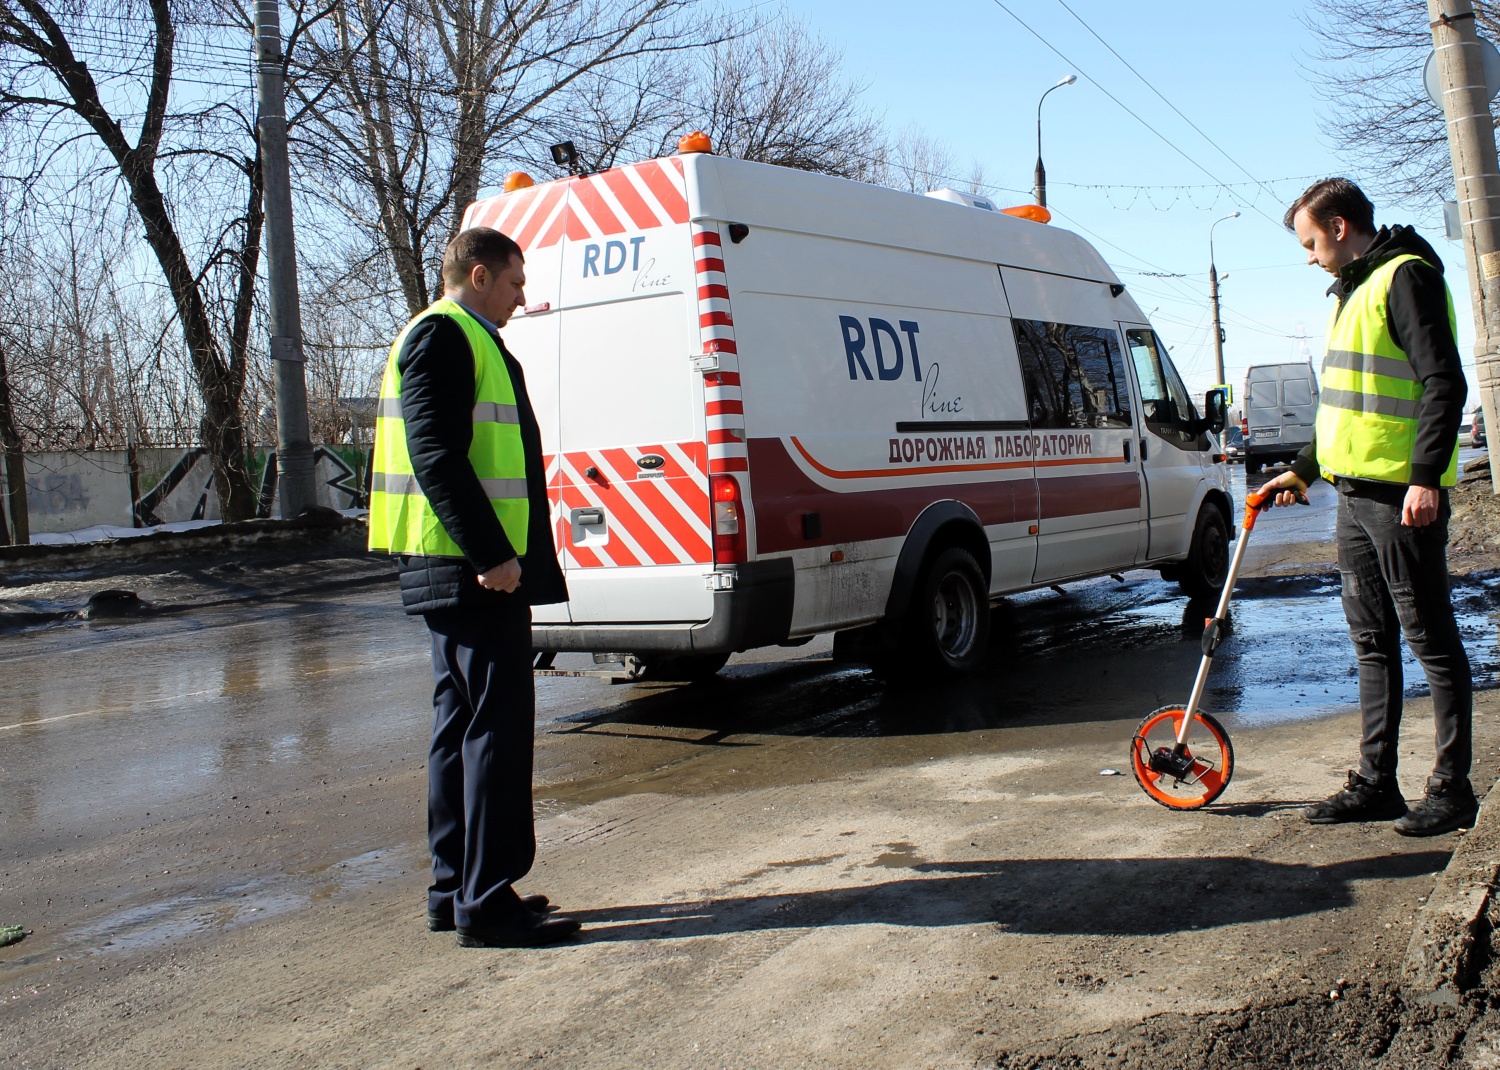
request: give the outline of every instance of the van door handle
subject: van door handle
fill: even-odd
[[[577,524],[588,526],[600,525],[604,523],[604,514],[602,509],[584,509],[578,511],[575,515],[575,520]]]
[[[1141,459],[1143,462],[1147,460],[1147,444],[1145,439],[1140,440],[1140,447]]]
[[[1128,439],[1123,442],[1123,447],[1124,461],[1128,464],[1131,460],[1131,444]]]

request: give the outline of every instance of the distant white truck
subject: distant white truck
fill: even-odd
[[[991,603],[1003,593],[1137,567],[1159,568],[1192,592],[1221,587],[1234,525],[1224,457],[1204,430],[1223,422],[1223,393],[1209,394],[1216,416],[1201,418],[1159,338],[1103,258],[1078,235],[997,211],[987,201],[947,190],[923,196],[695,151],[576,178],[520,187],[470,206],[464,225],[498,227],[525,249],[528,305],[504,333],[523,366],[547,451],[557,539],[572,601],[535,610],[536,649],[627,655],[637,669],[669,679],[713,674],[734,651],[859,629],[887,671],[966,671],[983,655]]]
[[[1255,365],[1247,370],[1245,394],[1245,462],[1247,475],[1259,472],[1265,465],[1290,462],[1313,440],[1319,393],[1316,375],[1310,362]]]

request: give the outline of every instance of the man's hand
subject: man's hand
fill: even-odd
[[[1269,481],[1260,488],[1260,493],[1274,496],[1274,504],[1281,506],[1289,506],[1295,504],[1310,504],[1305,494],[1308,485],[1293,472],[1289,470]]]
[[[1403,505],[1401,522],[1403,526],[1424,527],[1434,523],[1438,516],[1440,503],[1440,494],[1436,488],[1417,486],[1413,485],[1408,488]]]
[[[518,558],[513,558],[477,576],[477,581],[483,587],[512,594],[520,585],[522,570]]]

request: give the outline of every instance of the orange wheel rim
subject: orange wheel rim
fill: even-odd
[[[1195,713],[1185,740],[1187,756],[1191,759],[1190,772],[1182,778],[1151,768],[1151,755],[1155,749],[1174,745],[1185,715],[1181,708],[1166,708],[1146,717],[1138,727],[1131,745],[1131,761],[1134,774],[1141,788],[1156,802],[1171,809],[1197,809],[1216,799],[1226,788],[1233,771],[1233,752],[1226,733],[1211,716]]]

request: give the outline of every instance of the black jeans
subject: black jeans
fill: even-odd
[[[1433,702],[1436,731],[1436,759],[1433,775],[1454,782],[1466,782],[1472,759],[1472,680],[1469,662],[1458,630],[1449,593],[1446,551],[1450,510],[1447,490],[1442,490],[1438,519],[1427,527],[1413,528],[1400,524],[1406,487],[1340,479],[1336,535],[1343,605],[1357,657],[1362,727],[1360,774],[1373,781],[1395,776],[1404,688],[1400,641],[1402,634],[1426,674]]]
[[[518,598],[479,609],[454,609],[425,614],[431,638],[434,689],[434,722],[429,754],[428,826],[432,863],[429,909],[440,910],[451,901],[457,925],[464,927],[503,924],[521,909],[511,886],[530,871],[535,853],[532,792],[534,713],[530,607]]]

